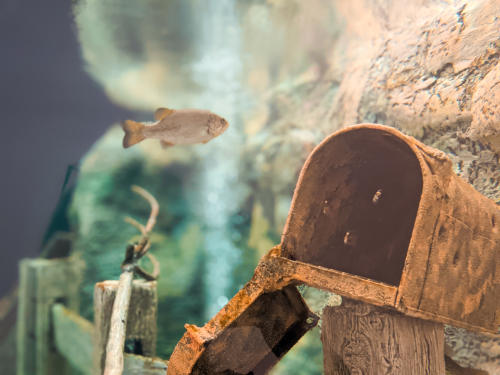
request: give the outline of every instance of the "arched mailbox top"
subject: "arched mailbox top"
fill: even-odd
[[[313,150],[301,171],[281,241],[281,256],[291,260],[360,277],[358,284],[375,285],[380,283],[397,288],[393,307],[410,315],[483,331],[496,332],[500,323],[499,299],[500,291],[500,225],[500,209],[494,202],[482,195],[453,172],[451,160],[442,152],[429,147],[393,128],[371,124],[362,124],[343,129],[329,136]],[[376,304],[388,305],[373,294],[373,298],[362,297]],[[353,297],[352,290],[344,290],[335,291]]]
[[[282,239],[283,255],[292,259],[365,277],[392,285],[399,285],[422,192],[423,181],[421,163],[408,138],[391,128],[377,125],[364,125],[347,128],[325,139],[310,155],[301,172],[292,203],[292,207]]]

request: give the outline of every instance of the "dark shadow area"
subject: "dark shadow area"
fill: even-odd
[[[124,347],[124,352],[127,353],[138,355],[144,355],[142,345],[142,341],[138,339],[132,338],[128,338],[130,339],[126,339]]]
[[[289,228],[294,228],[293,241],[284,240],[293,259],[365,277],[397,286],[401,277],[422,190],[422,176],[418,161],[412,150],[401,140],[388,133],[371,129],[361,129],[336,136],[316,151],[303,178],[295,205],[294,218]]]
[[[1,208],[2,247],[0,251],[0,295],[4,294],[17,279],[17,263],[20,258],[36,256],[41,250],[42,239],[52,213],[58,202],[66,171],[69,165],[76,164],[84,153],[112,123],[122,120],[131,114],[111,104],[99,86],[88,76],[84,70],[71,13],[71,1],[55,0],[48,3],[25,0],[2,0],[0,4],[0,34],[2,58],[0,62],[0,112],[2,116],[2,145],[0,153],[2,169]]]
[[[317,316],[311,316],[299,293],[294,286],[289,286],[281,290],[262,294],[216,338],[208,343],[206,348],[200,357],[192,371],[193,374],[207,374],[207,373],[224,375],[253,374],[264,374],[284,356],[291,348],[307,331],[315,326],[318,320]]]

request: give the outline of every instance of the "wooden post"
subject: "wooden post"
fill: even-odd
[[[52,332],[52,304],[61,303],[78,312],[79,290],[83,265],[81,261],[71,258],[62,258],[60,259],[23,259],[20,264],[19,298],[17,328],[17,375],[41,375],[66,374],[68,370],[66,361],[55,349]]]
[[[369,374],[386,374],[445,375],[444,350],[444,332],[443,325],[406,316],[394,311],[351,300],[343,299],[342,306],[328,307],[323,311],[322,331],[321,336],[323,344],[324,360],[324,371],[326,375]]]
[[[56,348],[78,372],[81,375],[88,375],[92,374],[92,362],[94,343],[94,325],[74,312],[59,304],[55,304],[52,309],[52,313],[54,332],[54,339]],[[165,375],[167,370],[167,362],[159,358],[153,358],[130,354],[125,354],[124,359],[124,368],[123,375]]]
[[[157,287],[156,282],[148,282],[141,280],[134,280],[128,315],[126,340],[125,349],[133,354],[150,357],[154,357],[156,350],[156,345],[157,329],[156,325],[157,315]],[[95,374],[102,374],[104,367],[106,352],[106,348],[110,327],[110,320],[117,289],[119,281],[113,280],[96,283],[94,291],[94,315],[95,329],[94,364]]]

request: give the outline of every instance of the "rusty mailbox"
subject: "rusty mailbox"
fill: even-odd
[[[264,373],[318,321],[308,309],[294,285],[300,283],[331,291],[350,298],[394,309],[411,316],[484,332],[496,333],[500,322],[500,209],[494,202],[483,196],[453,172],[452,163],[446,155],[386,126],[365,124],[346,128],[330,136],[314,149],[302,169],[295,191],[281,243],[261,259],[253,277],[212,320],[202,327],[187,326],[187,331],[176,347],[169,363],[169,374],[229,373],[233,374]]]
[[[314,265],[337,273],[342,272],[344,278],[353,276],[351,285],[330,288],[338,293],[378,305],[390,306],[408,315],[454,325],[474,330],[496,333],[500,320],[500,209],[495,203],[478,192],[453,172],[451,161],[444,153],[424,145],[392,128],[378,125],[359,125],[342,130],[325,139],[313,152],[303,167],[296,189],[281,245],[281,256],[292,260]]]

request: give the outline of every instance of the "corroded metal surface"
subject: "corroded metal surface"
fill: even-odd
[[[500,320],[499,302],[500,288],[500,209],[494,202],[483,196],[457,176],[452,169],[452,163],[444,153],[424,145],[392,128],[378,125],[365,124],[346,128],[325,139],[310,155],[301,172],[282,240],[282,256],[295,260],[364,277],[371,280],[360,279],[359,285],[377,281],[397,287],[397,298],[392,306],[410,315],[480,331],[496,333]],[[386,304],[374,290],[371,296],[355,297],[379,305]],[[337,294],[353,296],[353,288],[337,288]]]
[[[203,327],[186,324],[186,332],[177,345],[169,361],[168,374],[216,374],[220,373],[241,374],[264,374],[311,328],[316,325],[318,319],[307,307],[294,285],[300,283],[337,292],[349,290],[345,295],[362,300],[373,302],[373,296],[377,296],[376,303],[383,306],[393,306],[396,298],[396,287],[337,271],[287,259],[279,256],[281,246],[276,246],[260,261],[251,280],[230,300],[226,306]]]
[[[301,172],[282,240],[282,245],[284,256],[307,263],[338,270],[397,286],[400,280],[422,189],[422,179],[417,159],[401,137],[394,136],[378,127],[361,126],[356,128],[348,128],[327,138],[310,155]]]
[[[186,332],[177,345],[169,360],[168,375],[193,374],[264,374],[310,329],[316,325],[318,318],[310,311],[295,287],[286,282],[279,280],[281,273],[277,264],[269,261],[274,256],[266,255],[258,266],[252,279],[230,300],[226,306],[203,327],[186,324]]]

